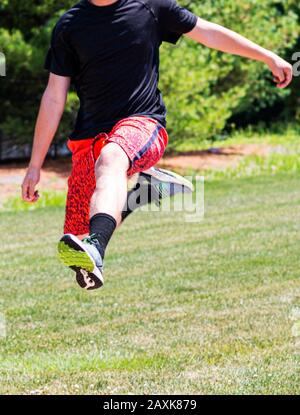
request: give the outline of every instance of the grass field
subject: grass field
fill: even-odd
[[[59,264],[56,258],[56,242],[60,234],[63,220],[63,209],[52,207],[34,211],[0,214],[1,246],[0,268],[1,272],[0,312],[6,321],[7,337],[0,339],[1,362],[0,393],[79,394],[144,393],[249,394],[298,394],[300,390],[300,277],[299,263],[300,241],[300,210],[299,173],[206,183],[206,218],[199,224],[187,224],[180,213],[137,213],[117,232],[107,254],[105,288],[88,294],[77,287],[70,272]]]

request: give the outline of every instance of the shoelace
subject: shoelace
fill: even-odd
[[[98,240],[96,236],[96,234],[92,234],[82,240],[82,242],[87,243],[91,245],[96,245],[98,244]]]

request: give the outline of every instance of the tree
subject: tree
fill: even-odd
[[[168,128],[172,146],[184,139],[202,140],[218,137],[234,116],[247,113],[254,116],[256,112],[277,102],[288,103],[284,116],[288,118],[294,117],[293,100],[296,96],[296,91],[278,91],[271,82],[271,76],[264,65],[205,48],[186,38],[181,38],[180,47],[164,44],[161,50],[161,75],[160,84],[168,109]],[[17,143],[30,142],[38,107],[47,79],[47,73],[43,69],[43,63],[49,44],[50,35],[55,22],[62,13],[72,5],[75,1],[40,0],[21,2],[17,0],[0,0],[0,51],[5,52],[7,63],[7,76],[0,78],[1,111],[0,116],[0,129],[5,137]],[[297,0],[243,0],[239,2],[232,0],[199,0],[191,2],[179,0],[179,3],[204,18],[226,26],[279,53],[290,60],[291,52],[297,43],[300,29],[299,20],[300,8]],[[56,140],[64,140],[71,130],[75,119],[78,103],[75,93],[70,91],[66,112]]]
[[[263,108],[274,105],[278,101],[287,101],[290,91],[281,91],[274,87],[271,74],[265,65],[205,48],[188,39],[182,39],[180,47],[176,47],[165,45],[161,54],[162,59],[161,72],[161,88],[165,93],[165,99],[168,109],[168,124],[171,137],[171,144],[175,145],[184,139],[191,139],[199,141],[214,138],[222,132],[233,115],[239,115],[245,113],[254,115]],[[291,51],[294,47],[299,37],[299,25],[296,10],[299,10],[299,3],[293,0],[287,1],[257,0],[245,0],[238,2],[231,0],[204,0],[200,2],[190,2],[190,9],[203,18],[228,27],[244,35],[254,41],[280,54],[291,61]],[[290,112],[288,116],[293,117]]]

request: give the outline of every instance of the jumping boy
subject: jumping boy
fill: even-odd
[[[292,66],[274,53],[219,25],[203,20],[185,8],[179,6],[176,0],[82,0],[60,18],[53,31],[50,49],[46,61],[46,68],[50,73],[49,82],[43,97],[36,127],[31,161],[22,187],[24,200],[31,202],[37,199],[35,190],[42,164],[60,122],[71,80],[73,81],[80,100],[80,107],[74,132],[70,136],[69,147],[73,154],[73,169],[70,177],[64,236],[60,240],[58,248],[61,261],[76,272],[77,281],[82,288],[91,290],[103,286],[103,261],[108,243],[117,227],[122,221],[122,211],[128,197],[127,190],[128,177],[141,172],[140,178],[147,181],[155,171],[151,168],[161,159],[168,142],[166,127],[166,109],[158,86],[159,72],[159,47],[163,41],[175,44],[183,34],[197,42],[214,49],[260,61],[268,65],[279,88],[285,88],[292,80]]]

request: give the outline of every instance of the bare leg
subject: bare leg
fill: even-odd
[[[90,215],[92,217],[98,213],[104,213],[113,217],[119,225],[121,222],[121,214],[127,199],[127,172],[129,168],[129,160],[126,154],[119,145],[112,143],[108,143],[103,149],[100,156],[95,165],[96,188],[91,201]]]

